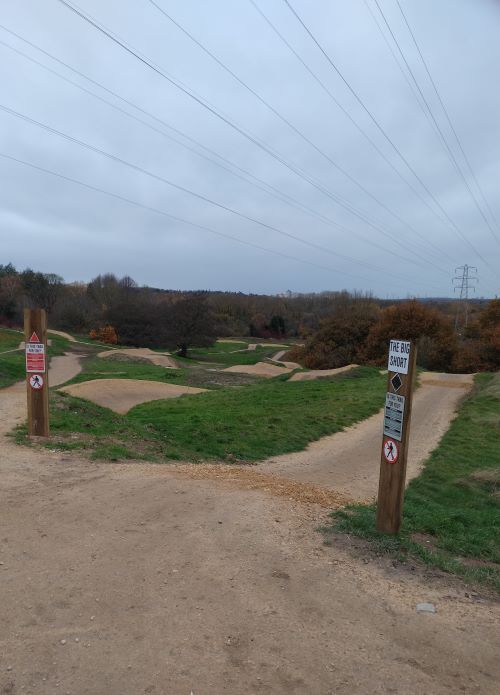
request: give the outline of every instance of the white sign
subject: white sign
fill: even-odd
[[[405,397],[403,396],[392,393],[386,393],[386,401],[384,415],[384,426],[383,433],[387,436],[401,441],[402,439],[405,402]]]
[[[37,390],[43,389],[42,388],[44,383],[43,376],[37,374],[35,375],[30,376],[29,382],[32,389]]]
[[[398,372],[404,374],[408,374],[411,345],[409,341],[391,340],[389,349],[388,370],[394,372]]]

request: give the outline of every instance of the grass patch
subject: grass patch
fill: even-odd
[[[135,379],[146,380],[211,389],[221,388],[229,386],[238,386],[256,383],[261,380],[251,375],[213,371],[192,366],[190,369],[168,369],[151,363],[145,358],[134,358],[128,359],[124,357],[119,359],[107,358],[103,359],[95,356],[82,359],[82,371],[65,385],[100,379]]]
[[[375,413],[380,407],[384,389],[384,379],[375,368],[359,368],[347,378],[343,374],[329,381],[301,382],[268,381],[237,389],[226,389],[170,401],[158,401],[137,406],[129,412],[128,419],[157,433],[168,446],[169,450],[175,450],[179,458],[257,461],[270,456],[304,449],[309,442],[342,429]]]
[[[139,458],[153,460],[176,459],[198,461],[202,460],[253,461],[282,453],[301,450],[311,441],[335,432],[375,413],[380,407],[383,397],[385,379],[376,369],[360,368],[331,379],[318,382],[285,382],[280,379],[262,381],[237,388],[219,388],[206,393],[170,400],[156,401],[138,406],[125,415],[116,414],[89,401],[72,397],[61,392],[54,392],[51,401],[51,437],[45,446],[63,451],[79,449],[94,457],[106,458]],[[18,443],[27,443],[26,429],[24,425],[14,432]]]
[[[190,358],[199,362],[210,362],[227,367],[237,365],[252,365],[271,357],[278,352],[281,348],[257,344],[256,350],[246,350],[249,343],[245,342],[232,343],[219,341],[209,348],[194,348],[189,352]]]
[[[42,446],[49,449],[64,452],[78,451],[86,454],[93,459],[114,460],[136,458],[147,460],[162,460],[169,455],[164,444],[158,436],[124,416],[86,400],[73,397],[63,392],[53,392],[50,401],[50,437]],[[12,434],[17,444],[30,444],[27,434],[27,427],[26,423],[17,427]]]
[[[354,505],[332,514],[333,524],[326,532],[335,530],[355,534],[371,541],[377,550],[417,558],[425,563],[462,576],[471,582],[482,582],[500,591],[500,508],[499,485],[500,459],[500,375],[482,374],[477,376],[474,390],[461,407],[459,414],[437,448],[430,456],[421,475],[410,482],[405,496],[404,519],[401,533],[396,537],[379,534],[375,529],[375,506]]]

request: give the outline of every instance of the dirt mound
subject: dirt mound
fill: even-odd
[[[358,366],[355,364],[351,364],[346,366],[333,369],[321,370],[313,370],[306,372],[301,372],[293,375],[290,379],[290,381],[304,381],[313,380],[335,375],[343,372],[348,371]]]
[[[196,394],[206,391],[206,389],[142,380],[116,379],[98,379],[75,384],[60,389],[72,396],[93,401],[99,405],[110,409],[121,414],[127,413],[132,407],[145,402],[174,398],[187,394]]]
[[[289,373],[292,369],[269,363],[263,362],[259,362],[253,365],[236,365],[227,368],[221,371],[241,373],[270,378]]]
[[[98,357],[105,359],[122,359],[142,361],[147,361],[153,364],[167,368],[180,368],[181,365],[173,359],[169,353],[163,353],[155,352],[147,348],[130,348],[128,349],[110,350],[99,353]]]

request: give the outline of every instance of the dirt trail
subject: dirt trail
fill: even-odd
[[[446,577],[426,578],[377,561],[365,563],[339,544],[326,548],[314,528],[325,520],[325,510],[265,494],[265,490],[243,490],[210,480],[187,478],[186,467],[139,464],[98,464],[53,452],[19,447],[3,437],[0,443],[2,531],[0,543],[0,693],[39,695],[136,695],[143,693],[158,695],[349,694],[448,695],[452,693],[494,695],[500,675],[499,604],[467,598],[461,585]],[[4,434],[25,413],[23,385],[0,391],[0,426]],[[423,600],[437,604],[437,614],[417,615],[415,605]]]
[[[354,364],[350,364],[345,366],[331,369],[317,370],[311,370],[307,372],[300,372],[290,377],[289,381],[307,381],[314,380],[336,375],[353,369],[359,365]]]
[[[241,373],[268,378],[272,378],[280,375],[289,373],[292,369],[276,364],[269,362],[257,362],[256,364],[250,365],[236,365],[223,369],[222,371],[233,373]]]
[[[61,390],[75,397],[91,400],[99,405],[110,409],[121,414],[127,413],[130,409],[139,404],[156,400],[176,398],[185,395],[199,394],[206,391],[206,389],[173,384],[169,384],[146,380],[124,379],[97,379],[72,385],[62,388]]]
[[[98,358],[115,360],[124,358],[134,360],[134,358],[138,358],[140,360],[147,360],[153,364],[167,368],[177,368],[181,366],[176,360],[171,357],[170,353],[166,352],[160,353],[147,348],[124,348],[117,350],[110,350],[101,352],[97,354]]]
[[[344,431],[311,443],[305,451],[274,457],[259,465],[259,470],[272,473],[295,480],[302,481],[334,489],[338,492],[354,499],[365,500],[373,498],[377,494],[378,484],[381,434],[382,430],[382,410],[370,418]],[[424,462],[446,431],[464,394],[472,387],[473,375],[459,375],[424,373],[421,377],[421,385],[414,396],[407,475],[407,481],[418,475]]]

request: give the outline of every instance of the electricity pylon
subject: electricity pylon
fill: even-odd
[[[474,283],[478,282],[476,267],[467,264],[455,268],[456,275],[453,279],[454,291],[460,291],[460,302],[458,306],[455,321],[455,331],[461,334],[460,325],[460,320],[462,314],[464,318],[462,331],[466,329],[468,325],[469,307],[469,290],[475,292],[476,288]]]

